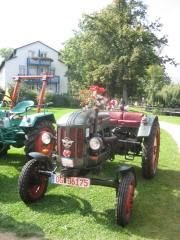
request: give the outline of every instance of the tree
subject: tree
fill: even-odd
[[[14,48],[1,48],[0,51],[0,55],[3,59],[4,61],[7,60],[11,53],[12,53],[13,49]]]
[[[138,78],[144,76],[148,67],[153,64],[159,65],[163,65],[167,62],[174,64],[174,60],[167,57],[160,57],[154,49],[158,49],[167,44],[167,39],[164,35],[162,38],[158,38],[154,32],[159,31],[162,25],[157,21],[150,24],[146,21],[146,6],[141,1],[129,0],[115,0],[114,3],[99,12],[95,12],[89,15],[85,14],[79,24],[80,32],[79,38],[75,37],[76,41],[78,38],[78,45],[73,45],[67,40],[65,48],[62,53],[63,57],[68,65],[73,66],[73,71],[81,77],[80,81],[86,85],[92,85],[94,84],[101,85],[107,89],[111,97],[115,96],[116,93],[127,102],[129,88],[138,82]],[[69,50],[71,50],[69,55]]]
[[[170,83],[172,84],[164,85],[162,89],[158,91],[157,95],[159,99],[160,103],[161,103],[166,107],[174,107],[179,108],[180,106],[180,84],[178,84]]]
[[[165,85],[167,85],[171,83],[171,79],[169,78],[165,72],[164,68],[160,66],[156,65],[151,65],[147,70],[147,76],[146,74],[145,79],[143,82],[145,86],[145,88],[144,89],[147,94],[147,98],[151,103],[153,107],[155,100],[155,96],[159,90],[160,91],[163,87]]]

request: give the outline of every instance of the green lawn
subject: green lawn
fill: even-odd
[[[180,226],[179,222],[180,216],[180,156],[177,145],[168,133],[162,129],[161,132],[161,147],[158,170],[155,178],[151,180],[146,180],[141,177],[141,159],[136,157],[134,161],[125,161],[122,156],[117,156],[114,162],[109,161],[104,164],[99,177],[110,177],[114,176],[116,168],[123,164],[130,164],[134,166],[136,170],[138,183],[135,194],[135,200],[131,222],[124,228],[118,226],[115,222],[115,189],[98,186],[92,186],[88,189],[83,189],[56,185],[50,183],[45,197],[40,201],[30,205],[23,204],[18,195],[17,185],[19,174],[26,161],[23,149],[17,149],[12,147],[7,156],[0,158],[0,232],[12,232],[21,237],[37,237],[52,240],[60,239],[83,240],[87,239],[100,240],[110,239],[114,240],[137,240],[152,239],[157,240],[162,239],[173,240],[180,239]],[[66,112],[73,111],[72,109],[49,109],[54,112],[57,119]],[[177,117],[169,117],[168,120],[174,123],[178,122]],[[159,119],[164,122],[166,117],[160,116]]]

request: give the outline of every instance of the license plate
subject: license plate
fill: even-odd
[[[51,183],[53,183],[63,185],[71,186],[75,187],[88,188],[90,187],[90,179],[86,178],[73,177],[65,178],[60,175],[61,174],[55,173],[57,174],[52,174],[51,177]]]
[[[60,161],[62,165],[62,166],[73,167],[74,167],[74,160],[72,159],[67,158],[63,157],[63,159],[62,157]]]

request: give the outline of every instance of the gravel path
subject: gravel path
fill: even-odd
[[[173,124],[161,121],[159,121],[160,125],[160,129],[161,128],[167,131],[173,138],[176,142],[179,148],[179,153],[180,151],[180,125]]]
[[[22,238],[16,237],[14,233],[10,232],[6,232],[4,233],[0,233],[0,240],[42,240],[39,238],[34,237],[30,238]]]

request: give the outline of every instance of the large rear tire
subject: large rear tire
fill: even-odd
[[[119,185],[118,190],[117,188],[116,207],[115,213],[116,219],[117,224],[121,226],[125,226],[130,220],[132,212],[132,208],[134,200],[134,199],[135,179],[134,174],[130,172],[126,173]]]
[[[157,169],[159,156],[160,144],[160,130],[159,123],[156,119],[153,124],[150,135],[148,137],[144,138],[144,145],[142,151],[142,173],[143,177],[147,179],[151,179],[155,176]]]
[[[56,132],[55,133],[55,129],[51,122],[45,120],[35,124],[35,126],[31,129],[27,135],[27,138],[25,142],[25,150],[26,156],[30,159],[29,155],[27,155],[31,152],[37,152],[42,153],[43,151],[43,149],[47,149],[50,151],[54,151],[55,149],[55,141],[53,141],[48,145],[43,145],[41,138],[41,137],[44,132],[48,132],[55,136]],[[46,155],[51,156],[52,153],[48,152],[49,153],[45,153]]]
[[[31,159],[33,160],[28,161],[23,168],[20,174],[18,182],[18,188],[19,194],[23,202],[29,204],[38,200],[42,198],[44,195],[47,189],[48,183],[48,177],[43,175],[38,174],[37,170],[47,170],[46,164],[35,159]]]

